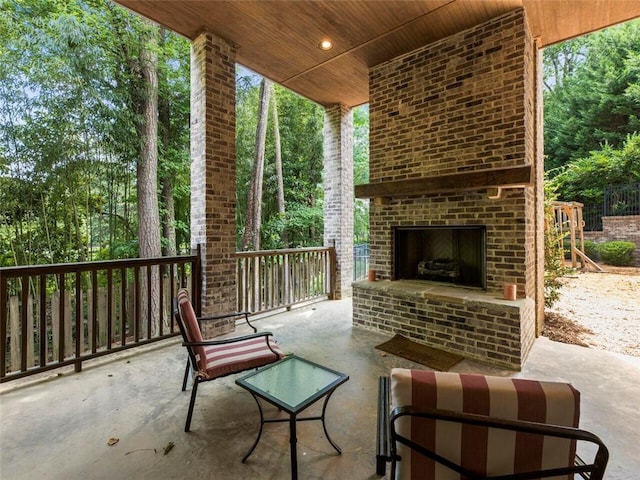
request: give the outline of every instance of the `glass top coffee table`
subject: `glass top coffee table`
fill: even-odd
[[[331,396],[338,387],[349,379],[348,375],[333,370],[297,356],[292,355],[236,380],[237,384],[250,392],[256,401],[260,414],[260,427],[256,441],[242,460],[243,464],[252,453],[259,442],[264,424],[276,422],[289,422],[290,431],[291,475],[292,479],[297,479],[297,448],[296,421],[321,420],[326,437],[335,450],[340,454],[341,450],[330,437],[326,429],[325,418],[326,407]],[[289,414],[289,418],[265,419],[263,415],[263,411],[258,398],[261,398]],[[324,397],[324,402],[320,416],[298,418],[296,415]]]

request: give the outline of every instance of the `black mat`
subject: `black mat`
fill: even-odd
[[[447,371],[464,358],[455,354],[440,350],[412,341],[401,335],[395,335],[392,339],[377,346],[375,348],[407,359],[426,366],[438,371]]]

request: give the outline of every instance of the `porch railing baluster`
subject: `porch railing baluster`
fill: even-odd
[[[126,268],[122,266],[121,271],[121,285],[120,308],[120,331],[119,329],[120,344],[123,348],[126,344],[127,313],[127,275]]]
[[[59,279],[58,310],[59,315],[57,324],[59,325],[58,334],[58,362],[64,362],[65,356],[65,308],[65,274],[61,272]]]
[[[20,348],[20,367],[21,371],[27,371],[27,347],[28,333],[27,329],[28,325],[27,317],[28,309],[27,310],[29,291],[29,281],[28,277],[24,276],[22,278],[22,294],[20,310],[20,323],[21,327]]]
[[[75,277],[75,355],[75,359],[78,361],[74,363],[74,367],[77,372],[79,372],[81,368],[81,364],[80,360],[84,339],[82,324],[82,315],[83,295],[81,287],[81,272],[76,272]]]
[[[6,349],[7,327],[7,322],[8,314],[7,310],[8,288],[7,284],[8,280],[5,276],[0,275],[0,341],[1,339],[0,348],[0,381],[5,378],[7,371],[6,365],[7,353]]]
[[[177,325],[171,320],[172,300],[177,291],[174,279],[179,279],[179,286],[191,285],[195,298],[199,299],[201,283],[197,255],[184,256],[35,266],[0,268],[0,381],[4,382],[52,369],[73,365],[78,372],[84,361],[151,342],[179,335]],[[159,299],[153,297],[151,290],[160,287]],[[157,313],[153,300],[159,301]],[[146,273],[145,281],[140,277]],[[127,339],[127,329],[131,335]]]
[[[107,271],[107,328],[106,343],[105,345],[106,349],[110,351],[112,349],[113,339],[113,326],[115,299],[113,293],[113,271],[110,267]]]
[[[255,313],[264,312],[280,308],[289,308],[294,304],[330,296],[335,268],[330,261],[336,257],[331,253],[335,247],[310,247],[312,248],[287,249],[268,251],[236,252],[236,280],[237,308]]]
[[[95,269],[91,274],[91,296],[92,300],[91,305],[91,313],[90,320],[92,328],[90,330],[91,334],[89,338],[91,352],[96,354],[98,339],[98,303],[99,285],[97,271]]]
[[[42,367],[46,366],[48,362],[48,340],[47,317],[46,274],[40,274],[39,277],[39,360],[38,365]],[[4,364],[0,358],[0,365],[4,366]],[[5,297],[0,294],[0,298],[7,298]],[[0,334],[0,338],[5,338],[4,336]]]

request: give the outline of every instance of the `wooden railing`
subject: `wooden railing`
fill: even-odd
[[[333,298],[335,290],[335,247],[319,247],[317,248],[306,248],[265,251],[241,252],[236,253],[237,265],[237,311],[249,311],[253,313],[264,312],[284,307],[289,307],[294,304],[322,298]]]
[[[70,365],[80,372],[83,361],[178,335],[179,331],[172,315],[174,299],[180,287],[189,287],[196,312],[200,314],[201,277],[199,259],[197,255],[4,268],[0,269],[0,383]],[[237,310],[258,313],[322,298],[333,298],[335,277],[335,249],[330,247],[236,253],[237,271]]]
[[[6,381],[73,364],[77,372],[81,370],[83,361],[180,334],[172,316],[173,302],[179,286],[190,287],[197,310],[201,283],[197,255],[185,256],[4,268],[0,272],[0,382]]]

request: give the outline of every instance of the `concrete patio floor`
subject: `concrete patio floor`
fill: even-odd
[[[169,479],[188,478],[233,479],[290,479],[288,424],[266,424],[260,443],[245,465],[240,460],[257,436],[259,417],[252,395],[234,384],[235,375],[204,384],[200,387],[190,434],[183,431],[190,393],[179,390],[187,354],[178,340],[86,364],[82,373],[56,372],[45,380],[8,382],[0,387],[0,479]],[[256,327],[274,332],[283,349],[348,374],[351,379],[336,390],[327,408],[327,429],[344,451],[338,456],[326,440],[320,422],[298,423],[298,462],[300,479],[375,479],[375,441],[377,378],[396,367],[426,368],[373,348],[390,336],[351,327],[351,300],[322,302],[258,319]],[[551,341],[539,337],[521,373],[500,369],[464,359],[452,371],[571,382],[581,393],[581,427],[600,435],[611,453],[606,479],[635,479],[640,469],[640,359]],[[276,408],[265,406],[266,415],[278,415]],[[308,412],[319,413],[321,402]],[[171,441],[175,446],[165,454],[165,448]],[[110,438],[119,439],[115,445],[108,446]]]

